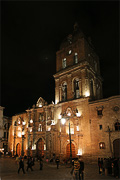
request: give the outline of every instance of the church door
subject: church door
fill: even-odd
[[[40,138],[37,143],[37,156],[40,157],[40,156],[43,157],[44,155],[44,140],[43,142],[42,138]]]
[[[16,147],[16,153],[19,157],[21,154],[21,146],[19,142]]]
[[[116,157],[116,158],[120,157],[120,139],[117,139],[113,141],[113,145],[114,153],[114,157]]]
[[[69,159],[70,157],[70,144],[71,143],[67,144],[66,149],[66,158]],[[72,158],[75,158],[75,146],[72,142],[71,144],[72,156]]]

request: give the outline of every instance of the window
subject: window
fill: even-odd
[[[74,82],[74,98],[79,98],[80,97],[79,90],[79,80],[75,79]]]
[[[72,50],[69,50],[69,56],[72,52]]]
[[[76,126],[76,130],[79,131],[79,126]]]
[[[62,64],[63,68],[66,68],[66,58],[64,58]]]
[[[4,138],[6,138],[6,132],[4,132]]]
[[[101,149],[105,149],[105,143],[104,142],[100,142],[99,145],[100,150]]]
[[[78,63],[78,57],[77,53],[75,53],[74,58],[74,62],[75,64]]]
[[[98,116],[102,116],[103,114],[102,113],[102,109],[98,110],[97,109],[97,114]]]
[[[67,82],[63,83],[62,88],[62,101],[66,101],[67,99],[67,83],[65,83]]]
[[[120,123],[118,122],[116,122],[115,125],[115,131],[120,131]]]
[[[102,125],[99,125],[99,129],[102,130]]]
[[[41,132],[42,132],[42,126],[43,125],[39,124],[38,131]]]

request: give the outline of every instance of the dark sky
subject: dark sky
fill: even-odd
[[[88,2],[86,1],[82,2],[74,1],[58,2],[52,1],[48,2],[36,1],[18,1],[2,1],[1,6],[1,73],[1,105],[5,107],[4,115],[10,116],[24,111],[29,107],[36,103],[39,97],[43,97],[49,104],[53,100],[54,102],[54,80],[53,76],[56,72],[56,51],[59,51],[60,44],[65,37],[73,31],[73,26],[76,21],[79,23],[82,30],[86,36],[91,36],[95,48],[100,58],[101,74],[103,78],[103,94],[104,98],[119,94],[119,28],[119,4],[115,1],[106,1],[108,2],[101,1],[96,2],[94,1]]]

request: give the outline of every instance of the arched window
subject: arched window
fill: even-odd
[[[65,81],[62,85],[62,101],[66,101],[67,99],[67,83]]]
[[[74,81],[74,98],[79,98],[80,97],[79,90],[79,81],[80,80],[76,79]]]
[[[120,131],[120,123],[118,122],[116,122],[115,125],[115,131]]]
[[[104,142],[100,142],[99,145],[100,150],[101,149],[105,149],[105,143]]]
[[[62,67],[65,68],[66,68],[66,59],[65,57],[62,61]]]

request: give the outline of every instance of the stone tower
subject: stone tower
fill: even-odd
[[[67,36],[61,44],[60,49],[56,54],[56,74],[54,75],[55,81],[55,102],[56,104],[60,102],[68,101],[74,99],[86,97],[90,96],[90,100],[102,99],[102,79],[100,75],[99,56],[95,53],[94,48],[90,40],[91,39],[87,39],[80,29],[78,25],[79,24],[75,24],[73,33]]]

